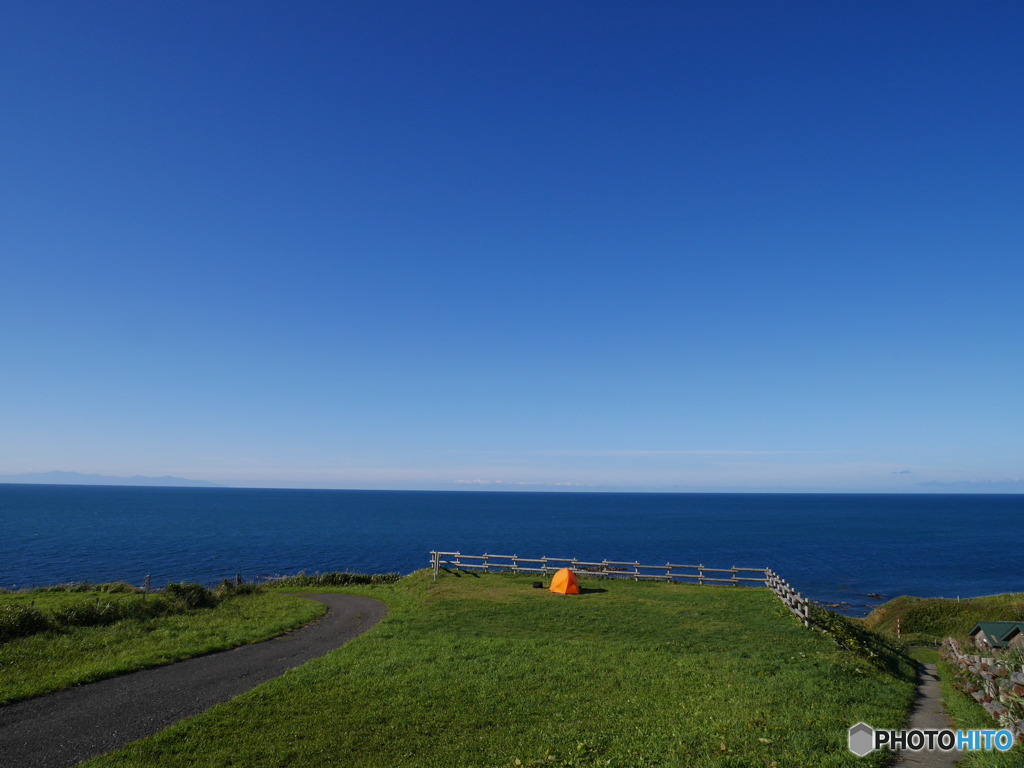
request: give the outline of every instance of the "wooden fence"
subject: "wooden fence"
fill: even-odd
[[[796,591],[783,579],[770,569],[766,569],[766,585],[783,603],[807,628],[811,628],[811,622],[809,610],[809,601]]]
[[[710,568],[703,565],[691,565],[667,563],[663,565],[645,565],[637,562],[603,560],[599,562],[581,561],[574,558],[524,558],[517,555],[464,555],[458,552],[445,552],[431,551],[431,566],[435,580],[440,569],[444,568],[545,574],[568,568],[577,574],[605,578],[627,578],[637,580],[695,581],[699,584],[725,584],[737,586],[747,583],[766,584],[768,570],[763,568]],[[752,572],[759,575],[755,577],[739,575]]]
[[[702,564],[694,565],[667,563],[663,565],[645,565],[637,562],[603,560],[599,562],[583,561],[573,558],[524,558],[517,555],[465,555],[459,552],[430,551],[430,562],[435,582],[442,567],[459,570],[504,571],[514,573],[533,573],[548,574],[567,567],[576,574],[605,578],[625,578],[639,580],[679,581],[685,583],[767,586],[806,627],[811,627],[809,601],[772,570],[765,568],[709,568]],[[740,573],[753,573],[759,576],[741,576]]]

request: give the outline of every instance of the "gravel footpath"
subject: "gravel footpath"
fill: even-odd
[[[324,603],[329,611],[313,623],[274,639],[124,675],[0,707],[0,768],[60,768],[74,765],[157,732],[178,721],[226,701],[309,660],[326,654],[380,622],[387,610],[383,603],[367,598],[338,594],[300,595]]]

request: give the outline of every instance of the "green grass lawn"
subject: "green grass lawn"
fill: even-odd
[[[530,588],[533,576],[445,574],[433,585],[427,572],[419,572],[394,585],[336,590],[383,599],[391,608],[385,621],[348,645],[210,711],[88,764],[93,768],[119,766],[423,766],[730,766],[741,768],[885,765],[883,754],[858,759],[846,750],[846,729],[860,720],[886,728],[903,726],[915,691],[912,662],[901,659],[892,675],[859,655],[839,649],[828,637],[803,627],[768,590],[623,581],[583,580],[582,585],[594,591],[578,596],[558,596]]]
[[[912,648],[910,651],[910,655],[916,660],[926,664],[936,664],[939,660],[939,650],[932,648]]]
[[[176,660],[266,639],[307,623],[326,611],[321,603],[274,593],[259,593],[225,598],[217,607],[148,619],[127,619],[103,626],[75,627],[62,631],[49,631],[0,643],[0,704],[31,697],[70,686]],[[0,595],[0,609],[6,604],[35,602],[36,606],[50,610],[69,604],[98,599],[113,601],[142,598],[136,595],[77,592],[36,592]]]

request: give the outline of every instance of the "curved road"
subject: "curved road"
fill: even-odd
[[[157,732],[178,721],[226,701],[313,658],[324,655],[377,624],[388,611],[383,603],[367,598],[338,594],[300,595],[324,603],[329,611],[313,623],[274,639],[124,675],[0,707],[0,768],[63,768],[110,751]]]

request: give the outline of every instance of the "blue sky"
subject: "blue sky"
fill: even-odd
[[[0,24],[0,260],[0,474],[59,469],[119,475],[176,475],[246,486],[366,488],[917,491],[1015,489],[1023,476],[1024,101],[1021,3],[618,3],[580,2],[8,3]]]

